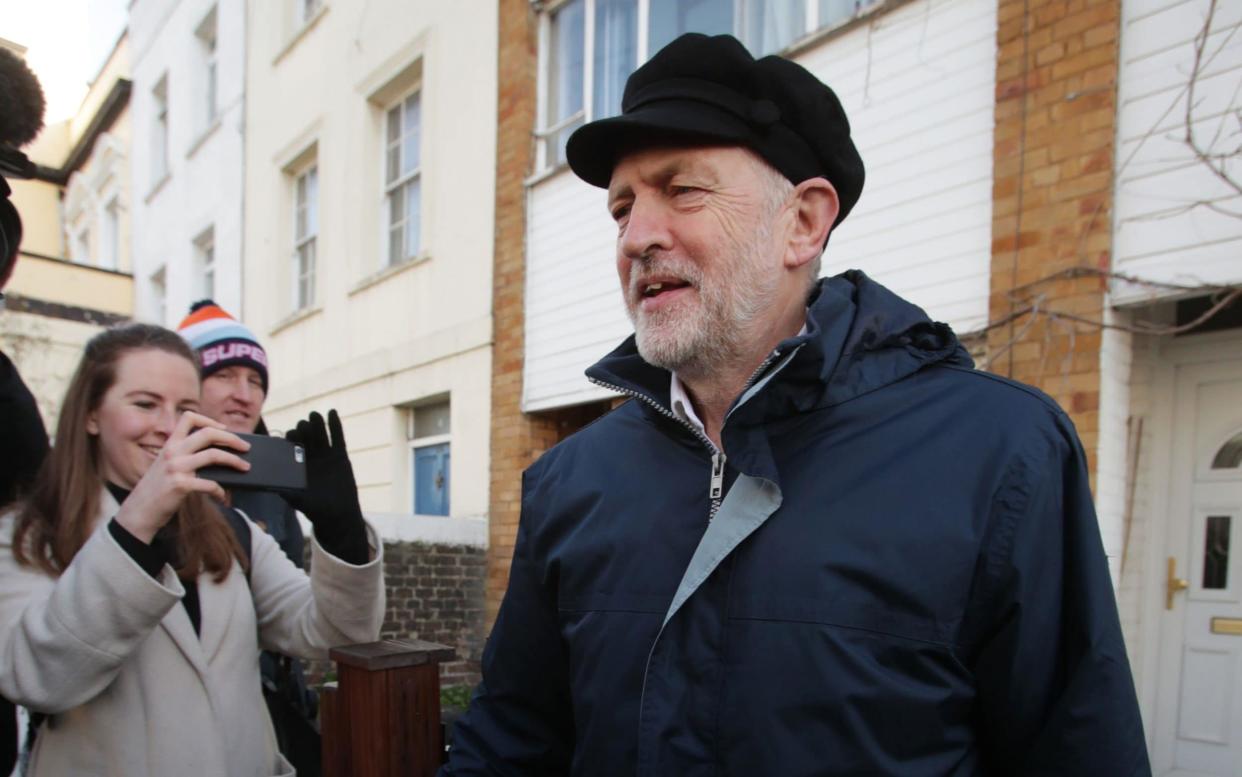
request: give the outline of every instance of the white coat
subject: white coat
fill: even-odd
[[[250,581],[237,563],[222,584],[203,574],[197,581],[201,610],[200,635],[196,633],[180,600],[185,590],[169,565],[153,579],[117,544],[105,526],[119,507],[105,489],[93,534],[58,579],[16,563],[12,553],[13,514],[0,518],[0,694],[35,711],[50,714],[39,732],[30,767],[33,777],[84,775],[104,777],[164,777],[187,775],[210,777],[269,777],[295,773],[277,749],[273,730],[261,692],[258,655],[263,648],[303,658],[325,658],[328,647],[377,640],[384,613],[382,544],[371,527],[366,527],[375,558],[358,567],[331,556],[314,540],[310,576],[293,565],[267,533],[252,525]]]

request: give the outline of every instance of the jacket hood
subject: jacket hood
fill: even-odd
[[[776,350],[781,357],[796,351],[786,364],[780,357],[769,361],[784,365],[764,392],[763,417],[810,410],[840,403],[895,382],[931,364],[940,363],[971,367],[974,363],[947,324],[931,321],[921,308],[905,300],[856,269],[820,281],[808,300],[806,333],[780,342]],[[634,334],[585,372],[596,383],[645,394],[668,408],[670,372],[646,363],[638,353]]]

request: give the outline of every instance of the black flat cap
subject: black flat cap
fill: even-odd
[[[588,123],[571,134],[565,151],[571,168],[584,181],[606,189],[617,160],[632,151],[653,146],[721,142],[749,147],[795,184],[816,176],[828,179],[839,193],[840,210],[835,223],[842,221],[860,197],[865,175],[863,163],[851,139],[848,119],[835,93],[801,65],[773,55],[756,60],[735,37],[687,33],[671,42],[628,78],[623,97],[621,115]]]

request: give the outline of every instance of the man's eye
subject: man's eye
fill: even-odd
[[[699,191],[697,187],[682,185],[674,185],[670,187],[670,191],[674,196],[693,193]]]
[[[156,403],[152,401],[148,400],[140,400],[133,403],[138,407],[145,410],[150,410],[156,408]]]
[[[612,211],[612,216],[615,222],[620,222],[627,216],[630,211],[630,207],[626,205],[616,207]]]

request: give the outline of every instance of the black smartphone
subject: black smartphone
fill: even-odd
[[[305,464],[305,453],[302,447],[282,438],[250,434],[237,434],[251,445],[247,453],[225,448],[251,464],[249,471],[241,471],[227,466],[215,465],[199,469],[196,473],[199,477],[215,481],[228,488],[244,490],[297,491],[305,490],[307,484]]]

